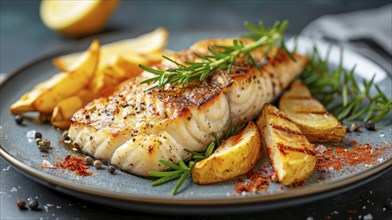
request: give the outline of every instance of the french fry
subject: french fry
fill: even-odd
[[[70,125],[70,120],[75,112],[81,108],[82,108],[84,104],[81,98],[77,96],[71,96],[71,97],[61,100],[55,107],[52,114],[51,120],[51,124],[59,128],[63,129],[67,129]]]
[[[107,96],[113,93],[118,84],[128,79],[135,77],[144,71],[138,67],[138,63],[148,65],[149,61],[142,57],[138,57],[136,56],[132,58],[128,57],[126,58],[122,56],[118,56],[113,59],[111,63],[104,67],[98,69],[90,86],[93,92],[99,96]]]
[[[48,80],[39,84],[31,91],[25,94],[15,103],[11,106],[10,111],[14,114],[21,114],[30,111],[36,111],[47,114],[53,113],[52,112],[57,103],[66,98],[71,96],[84,87],[91,81],[98,62],[99,54],[99,41],[94,41],[88,50],[77,62],[75,68],[67,72],[58,73]]]
[[[93,42],[87,52],[81,53],[76,53],[59,57],[54,60],[54,64],[62,71],[51,78],[39,84],[31,91],[25,94],[16,102],[11,106],[10,111],[14,114],[21,114],[31,111],[37,111],[42,115],[49,116],[51,123],[57,127],[64,129],[68,128],[72,115],[86,104],[96,98],[111,95],[123,82],[135,77],[144,71],[137,65],[141,64],[150,66],[162,60],[162,52],[167,42],[168,37],[168,33],[164,28],[159,28],[154,31],[133,39],[129,39],[115,42],[100,47],[97,40]]]
[[[166,29],[162,28],[158,28],[152,32],[142,35],[136,38],[118,41],[104,45],[101,48],[99,68],[102,68],[108,65],[114,57],[119,56],[138,56],[143,55],[149,59],[154,58],[150,54],[160,53],[167,44],[168,37],[168,33]],[[57,67],[62,71],[66,71],[73,68],[75,61],[80,57],[82,53],[72,53],[74,54],[65,55],[54,59],[53,63]],[[160,57],[154,57],[156,59],[160,60]]]

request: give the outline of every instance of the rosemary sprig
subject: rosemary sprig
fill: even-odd
[[[392,109],[392,99],[388,99],[379,87],[378,85],[374,84],[374,76],[369,82],[364,79],[360,81],[354,76],[355,66],[348,70],[343,69],[343,49],[341,49],[340,56],[340,61],[338,67],[334,69],[330,69],[328,63],[331,46],[328,50],[324,60],[315,46],[309,56],[310,61],[301,77],[309,87],[310,91],[326,106],[326,108],[340,120],[352,121],[359,120],[366,122],[370,121],[375,122],[382,120]],[[370,92],[374,90],[374,94]]]
[[[265,47],[262,55],[266,55],[273,47],[278,46],[279,48],[284,50],[294,59],[287,49],[283,40],[283,34],[288,26],[288,22],[276,22],[269,30],[261,20],[257,26],[246,21],[243,25],[253,32],[242,37],[254,40],[251,42],[246,44],[237,39],[233,41],[233,46],[224,46],[218,45],[207,47],[211,55],[201,55],[195,54],[203,61],[197,62],[187,62],[184,64],[179,63],[165,56],[163,58],[175,64],[178,67],[165,70],[158,70],[143,65],[139,65],[140,68],[152,73],[156,76],[143,81],[140,83],[146,83],[155,82],[147,89],[160,88],[167,84],[179,84],[183,86],[191,82],[202,81],[209,77],[217,70],[226,70],[228,74],[231,70],[236,58],[242,58],[244,61],[256,66],[258,65],[254,58],[251,56],[251,52],[258,48]]]
[[[151,186],[157,186],[168,182],[173,180],[178,179],[177,183],[172,190],[172,194],[175,195],[182,185],[188,176],[189,176],[194,165],[198,161],[204,159],[210,156],[214,151],[217,144],[219,140],[217,138],[215,142],[211,142],[205,152],[196,152],[188,149],[184,149],[188,152],[192,154],[192,158],[186,162],[181,160],[176,164],[170,161],[166,160],[160,160],[160,164],[161,163],[171,168],[173,170],[165,171],[155,171],[149,172],[149,176],[155,177],[159,178],[153,182],[152,182]],[[215,137],[217,137],[216,133],[211,134]]]
[[[190,174],[195,163],[206,158],[210,157],[217,147],[220,146],[222,140],[226,140],[227,138],[232,136],[240,132],[245,126],[245,124],[237,127],[231,127],[225,136],[220,140],[214,131],[211,135],[215,136],[215,141],[210,143],[206,150],[203,152],[197,152],[187,149],[184,150],[191,154],[192,154],[192,158],[186,161],[181,160],[176,163],[166,160],[160,160],[160,164],[161,163],[171,168],[171,170],[165,171],[153,171],[149,172],[149,176],[153,177],[157,177],[158,179],[151,183],[152,186],[157,186],[169,182],[178,178],[177,182],[172,190],[172,194],[175,195]]]

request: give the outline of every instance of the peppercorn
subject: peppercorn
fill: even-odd
[[[36,132],[35,135],[36,140],[38,138],[42,139],[40,138],[42,138],[42,134],[40,132]]]
[[[357,132],[361,132],[362,131],[362,127],[358,124],[354,123],[351,125],[351,130]]]
[[[50,147],[50,143],[51,145],[50,140],[46,139],[43,139],[42,141],[45,146],[47,146],[48,150]]]
[[[96,169],[100,169],[102,166],[102,162],[99,160],[95,160],[93,164]]]
[[[66,130],[63,134],[64,141],[65,140],[70,140],[70,138],[67,131]]]
[[[116,169],[113,165],[110,165],[108,168],[108,172],[112,174],[114,174],[114,173]]]
[[[367,130],[373,131],[377,130],[375,128],[375,123],[371,121],[369,121],[365,123],[365,126]]]
[[[23,121],[24,117],[23,119],[23,116],[19,115],[16,115],[15,118],[15,120],[18,125],[22,125]]]
[[[33,199],[29,201],[29,207],[34,210],[37,210],[39,206],[39,204],[37,200],[35,199]]]
[[[21,209],[25,209],[25,207],[26,203],[24,199],[18,199],[16,202],[17,206]]]
[[[36,138],[35,141],[35,142],[37,145],[43,140],[40,138]]]
[[[94,162],[93,158],[89,157],[91,156],[87,156],[84,158],[84,162],[85,162],[89,165],[93,164]]]
[[[47,152],[48,150],[48,148],[44,145],[42,141],[40,143],[39,141],[38,148],[39,150],[43,152]]]
[[[38,142],[38,147],[40,151],[48,151],[49,148],[50,150],[50,141],[46,139],[41,140],[43,141]]]

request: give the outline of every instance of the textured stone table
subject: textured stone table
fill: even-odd
[[[324,14],[337,13],[381,6],[391,1],[333,1],[329,3],[325,1],[291,2],[224,1],[123,1],[119,8],[110,21],[105,32],[138,29],[143,28],[150,29],[160,25],[171,30],[181,30],[198,29],[202,30],[215,29],[228,30],[241,28],[243,20],[256,21],[261,19],[268,23],[278,20],[288,19],[290,23],[289,33],[293,34],[297,33],[312,20]],[[106,207],[74,198],[49,189],[29,179],[18,172],[1,159],[0,164],[0,219],[123,219],[179,219],[183,218],[178,216],[161,215],[122,210]],[[237,216],[217,216],[213,219],[235,219],[239,217],[253,219],[385,219],[392,219],[392,169],[388,170],[384,175],[353,190],[314,202],[290,207],[283,209],[273,210],[257,213],[244,213]],[[6,1],[2,0],[0,16],[1,27],[0,36],[1,43],[0,50],[0,73],[8,73],[36,57],[57,49],[65,44],[75,40],[62,37],[46,29],[40,21],[38,12],[39,2],[33,1]],[[38,211],[24,210],[19,210],[15,203],[18,198],[30,198],[37,197],[43,210]],[[197,217],[186,217],[192,219]]]

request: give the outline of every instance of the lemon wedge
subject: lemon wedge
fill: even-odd
[[[118,4],[118,0],[88,0],[84,1],[68,0],[44,0],[41,2],[40,11],[41,19],[47,27],[68,36],[75,37],[80,37],[99,32],[103,29],[112,13]]]
[[[231,137],[222,143],[211,156],[196,163],[192,170],[192,178],[195,183],[200,184],[210,184],[225,181],[246,173],[251,170],[261,156],[261,140],[259,131],[255,123],[251,121],[240,133]]]

